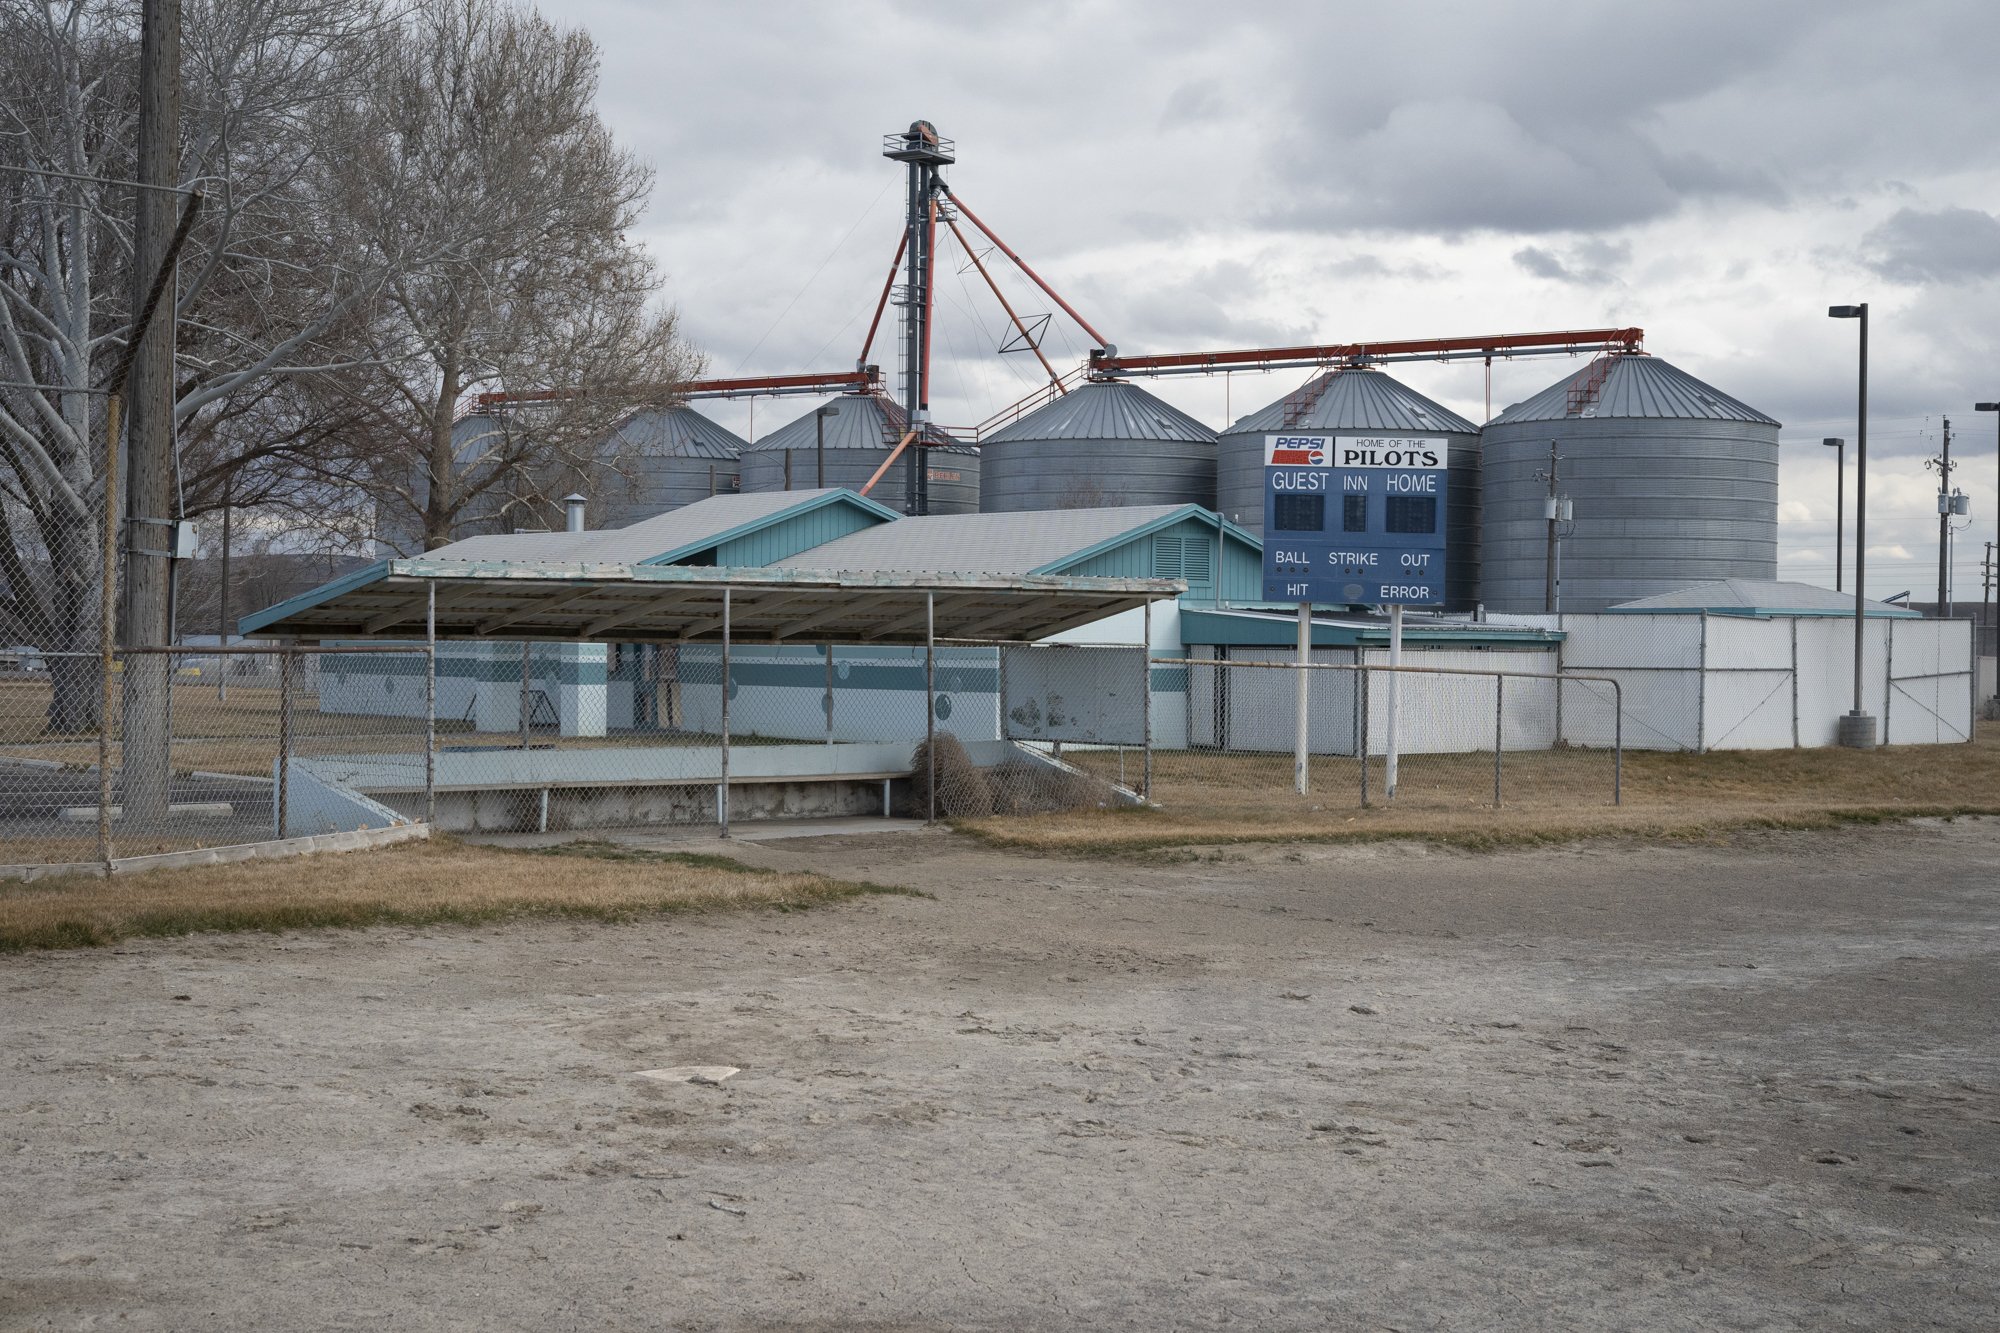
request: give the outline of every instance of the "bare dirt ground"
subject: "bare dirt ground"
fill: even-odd
[[[1610,843],[1480,855],[1400,845],[1248,847],[1151,864],[996,852],[944,833],[737,846],[745,861],[925,888],[932,898],[874,897],[810,912],[188,939],[0,959],[0,1327],[531,1329],[1341,1328],[1778,1329],[1992,1328],[2000,1301],[2000,957],[2000,819],[1809,834],[1745,834],[1699,846]],[[742,1066],[720,1086],[657,1084],[632,1072],[681,1063]]]

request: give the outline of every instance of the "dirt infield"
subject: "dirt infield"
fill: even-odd
[[[1656,845],[1617,842],[1480,855],[1404,844],[1211,848],[1173,862],[1071,860],[994,850],[945,833],[737,846],[745,862],[925,889],[932,897],[870,897],[809,912],[209,937],[0,958],[9,1021],[0,1032],[0,1328],[550,1329],[1336,1328],[1761,1329],[1989,1328],[2000,1301],[2000,1009],[2000,819]],[[634,1073],[679,1064],[741,1067],[721,1083],[661,1083]]]

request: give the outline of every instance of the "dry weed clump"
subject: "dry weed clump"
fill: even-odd
[[[935,748],[936,798],[934,809],[938,818],[969,818],[989,816],[995,812],[995,797],[985,775],[974,763],[958,738],[948,733],[938,733],[933,741],[918,742],[913,753],[909,813],[916,818],[928,817],[934,808],[931,801],[932,752]]]

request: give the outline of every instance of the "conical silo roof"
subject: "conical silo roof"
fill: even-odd
[[[1478,433],[1478,426],[1379,370],[1364,366],[1335,368],[1300,389],[1235,422],[1224,434],[1287,430],[1360,430],[1416,433],[1427,432]],[[1295,403],[1307,404],[1304,411],[1289,421]]]
[[[716,461],[734,461],[746,444],[740,437],[690,407],[682,405],[666,408],[640,408],[624,418],[614,429],[614,437],[624,447],[642,456],[694,458]]]
[[[896,445],[906,427],[902,407],[876,394],[848,394],[828,400],[839,406],[839,413],[824,420],[824,445],[828,451],[854,449],[879,450]],[[744,452],[816,448],[815,409],[745,445]],[[926,431],[925,441],[936,448],[956,447],[957,443],[934,425]]]
[[[1216,433],[1192,417],[1137,386],[1121,380],[1089,381],[983,439],[985,445],[1024,440],[1117,440],[1215,443]]]
[[[1774,419],[1655,356],[1642,353],[1621,353],[1600,357],[1573,374],[1499,414],[1490,425],[1586,418],[1710,420],[1779,426]]]

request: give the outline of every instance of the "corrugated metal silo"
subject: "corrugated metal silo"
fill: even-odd
[[[1095,507],[1194,503],[1213,508],[1216,488],[1216,434],[1198,421],[1137,386],[1117,379],[1088,382],[981,440],[981,510],[985,513]]]
[[[905,430],[905,415],[898,405],[874,394],[852,394],[831,399],[840,412],[825,419],[826,486],[860,490],[893,449]],[[803,490],[817,487],[815,409],[744,447],[741,457],[741,489],[746,493],[784,491],[786,455],[790,455],[791,489]],[[933,446],[925,451],[929,476],[929,511],[935,515],[978,512],[981,458],[977,449],[955,443],[933,426]],[[875,486],[869,497],[899,512],[904,507],[907,450]]]
[[[742,439],[689,406],[642,409],[626,417],[613,431],[604,452],[625,475],[608,477],[598,487],[587,520],[596,529],[623,527],[717,494],[735,493],[738,485],[738,453],[747,446]]]
[[[1377,369],[1352,365],[1321,374],[1290,395],[1240,419],[1218,437],[1218,507],[1227,519],[1262,534],[1265,486],[1265,435],[1292,430],[1309,433],[1419,435],[1446,439],[1448,463],[1446,610],[1472,610],[1479,584],[1479,535],[1481,492],[1479,427]]]
[[[1573,501],[1573,522],[1561,548],[1562,610],[1586,612],[1700,583],[1730,578],[1775,579],[1780,423],[1654,356],[1633,353],[1606,356],[1499,415],[1484,429],[1482,599],[1492,611],[1540,613],[1545,607],[1547,481],[1534,475],[1548,467],[1551,440],[1559,453],[1560,490]]]

